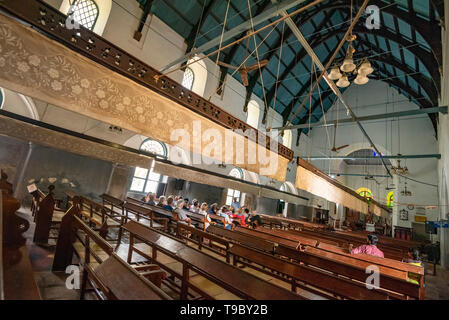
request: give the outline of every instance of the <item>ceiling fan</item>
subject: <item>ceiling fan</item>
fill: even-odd
[[[337,124],[335,124],[334,129],[334,135],[333,148],[330,150],[333,152],[339,153],[337,152],[340,150],[348,147],[350,145],[344,145],[337,148],[335,145],[336,143],[336,136],[337,128]]]
[[[265,66],[269,63],[269,60],[265,59],[248,66],[247,67],[245,63],[244,62],[242,66],[234,66],[220,61],[216,62],[221,66],[236,70],[238,70],[239,73],[242,81],[243,86],[245,86],[245,87],[249,85],[248,78],[248,72],[250,72],[256,70]],[[246,49],[246,55],[248,58],[249,37],[247,42]],[[245,60],[247,59],[246,57]]]

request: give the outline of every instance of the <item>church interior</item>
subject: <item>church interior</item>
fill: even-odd
[[[0,13],[0,300],[448,300],[449,292],[449,2],[439,0],[1,0]]]

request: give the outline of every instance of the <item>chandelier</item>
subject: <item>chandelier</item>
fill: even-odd
[[[397,167],[393,166],[391,168],[391,172],[396,175],[407,175],[408,173],[409,172],[407,166],[401,167],[400,160],[398,160],[398,165]],[[400,153],[399,156],[401,156]]]
[[[330,72],[328,76],[329,79],[336,81],[336,85],[341,88],[347,88],[350,84],[348,77],[349,74],[357,75],[354,81],[357,85],[363,85],[369,82],[368,74],[372,74],[374,70],[371,65],[371,64],[367,58],[363,58],[358,66],[354,62],[353,55],[355,52],[352,42],[357,38],[356,35],[350,34],[347,39],[346,39],[349,43],[347,51],[346,56],[341,66],[336,65],[332,67]]]

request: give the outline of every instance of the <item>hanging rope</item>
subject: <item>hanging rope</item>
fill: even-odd
[[[327,75],[327,71],[331,65],[332,65],[340,50],[343,46],[346,41],[346,40],[351,33],[355,25],[358,21],[364,12],[369,0],[364,0],[364,1],[358,12],[356,16],[353,20],[347,31],[338,45],[334,51],[333,55],[332,56],[324,67],[322,71],[320,76],[315,83],[313,88],[315,88],[318,84],[320,80],[325,76],[323,75]],[[294,119],[302,109],[306,102],[304,101],[296,111],[295,113],[290,116],[290,119]],[[291,125],[291,120],[289,120],[286,125],[287,126]],[[313,94],[310,90],[309,95]]]
[[[276,110],[277,95],[278,83],[280,70],[280,66],[282,58],[283,46],[284,40],[285,22],[284,20],[281,37],[281,43],[279,56],[278,63],[276,79],[275,88],[274,100],[273,109]],[[283,132],[282,130],[281,135]]]
[[[318,90],[320,102],[322,112],[323,116],[326,133],[328,142],[328,146],[330,150],[331,147],[330,138],[328,130],[327,122],[324,108],[321,93],[320,87],[318,84]],[[317,78],[318,76],[316,70],[317,72],[316,66],[315,69],[315,77]]]
[[[256,55],[258,66],[259,73],[264,99],[265,108],[264,109],[267,115],[268,115],[268,107],[267,102],[265,89],[264,85],[262,72],[260,62],[258,51],[258,48],[256,40],[256,36],[255,33],[253,37],[254,43],[254,45],[256,49]],[[254,33],[254,26],[252,14],[251,9],[250,0],[247,1],[248,5],[248,9],[250,18],[251,26],[251,32]]]
[[[226,10],[225,17],[223,25],[222,32],[220,38],[219,50],[217,55],[216,62],[217,68],[220,56],[222,45],[223,37],[226,26],[229,9],[230,4],[231,0],[228,0],[227,8]]]
[[[231,73],[230,78],[237,72],[255,52],[256,49],[254,49],[243,61],[236,69],[236,70]],[[208,99],[209,100],[219,91],[223,89],[227,82],[228,77],[223,82],[223,84],[215,90],[216,91],[212,93]],[[261,46],[271,34],[277,27],[278,24],[276,24],[272,29],[258,45],[257,48]]]
[[[195,37],[192,47],[191,52],[194,49],[196,44],[199,33],[203,20],[205,7],[207,0],[204,0],[201,14],[200,19],[198,25],[198,26]]]
[[[307,10],[316,5],[324,1],[325,0],[316,0],[311,3],[302,7],[295,11],[282,17],[277,20],[272,22],[257,30],[246,35],[241,38],[234,41],[225,46],[220,49],[215,50],[204,56],[198,59],[193,62],[187,63],[184,67],[186,67],[193,63],[195,63],[199,61],[207,58],[218,53],[219,52],[231,47],[240,42],[254,35],[259,33],[264,30],[268,29],[268,28],[281,22],[295,15]],[[179,70],[183,67],[178,67],[167,72],[160,75],[156,75],[153,77],[157,80],[162,77],[170,74]]]

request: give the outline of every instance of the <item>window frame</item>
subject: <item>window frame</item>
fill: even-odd
[[[195,74],[193,70],[189,67],[186,67],[184,72],[182,82],[181,80],[181,85],[185,88],[190,91],[192,91],[195,79]],[[190,72],[192,75],[192,79],[191,83],[190,88],[189,88],[185,86],[184,85],[184,81],[187,70],[190,70]]]
[[[93,23],[91,27],[88,27],[83,24],[79,21],[76,21],[84,27],[92,31],[93,31],[100,15],[100,10],[96,1],[92,0],[74,0],[74,2],[70,5],[68,14],[71,13],[70,9],[77,6],[75,5],[81,1],[88,1],[94,4],[97,10],[97,13]],[[76,11],[74,11],[73,10],[72,15],[74,15]]]
[[[131,192],[143,194],[147,194],[146,188],[149,182],[155,182],[159,185],[161,183],[167,183],[167,177],[159,173],[159,180],[154,180],[149,178],[153,172],[155,161],[153,161],[151,168],[140,168],[147,170],[146,174],[144,178],[136,176],[136,172],[139,167],[134,168],[134,172],[129,184],[128,188],[128,192]],[[147,138],[140,144],[139,150],[150,153],[156,155],[156,157],[165,158],[167,157],[168,151],[167,146],[163,143],[157,140],[151,138]],[[153,141],[161,145],[163,149],[163,154],[152,153],[149,151],[141,149],[148,141]],[[144,181],[142,191],[132,189],[132,186],[135,179],[142,180]],[[157,193],[157,187],[154,193]]]
[[[242,197],[242,192],[239,190],[228,188],[226,192],[226,199],[225,204],[229,206],[232,204],[234,197],[238,198],[239,203],[240,202]],[[242,179],[244,177],[242,169],[236,167],[231,170],[228,175],[235,178]],[[234,172],[237,171],[239,175],[239,177],[234,177],[236,176],[230,174]],[[235,196],[236,191],[237,192],[239,193],[239,196]],[[228,198],[230,198],[231,201],[228,205]],[[232,195],[230,196],[229,194],[231,190]]]

